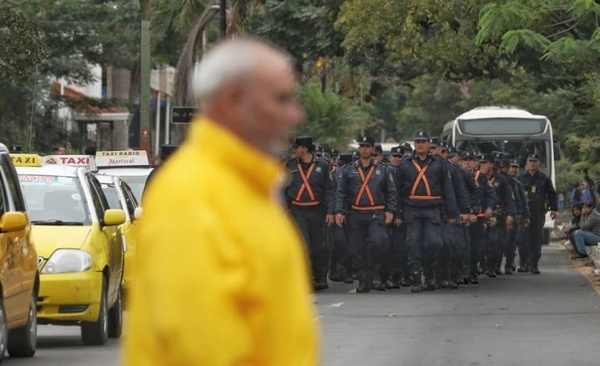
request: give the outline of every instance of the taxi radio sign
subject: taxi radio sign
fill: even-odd
[[[145,167],[149,166],[149,161],[145,150],[134,150],[130,151],[99,151],[96,155],[96,165],[103,168],[116,167]]]

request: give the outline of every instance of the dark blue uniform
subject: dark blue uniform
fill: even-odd
[[[470,242],[471,246],[470,255],[470,274],[469,279],[471,283],[478,283],[477,274],[478,265],[483,251],[482,249],[485,243],[485,230],[484,226],[487,221],[484,214],[487,209],[494,210],[496,202],[496,192],[494,188],[489,182],[487,176],[479,171],[474,171],[474,178],[478,185],[479,189],[481,209],[477,214],[478,219],[476,223],[470,226]]]
[[[522,240],[524,224],[524,220],[529,218],[529,211],[527,201],[525,197],[522,185],[518,179],[507,173],[503,173],[503,175],[509,182],[513,191],[513,195],[515,199],[515,214],[516,214],[513,226],[513,230],[508,231],[508,238],[504,253],[506,259],[505,266],[505,273],[510,274],[515,271],[514,261],[517,248]]]
[[[523,186],[528,203],[530,214],[530,225],[526,232],[526,240],[528,240],[527,252],[519,253],[522,261],[529,261],[531,266],[531,271],[539,273],[538,267],[538,263],[541,256],[541,248],[543,236],[543,228],[545,220],[545,215],[548,210],[553,211],[558,211],[558,205],[557,194],[552,182],[549,177],[540,171],[533,174],[529,171],[525,171],[519,175],[519,179]]]
[[[359,290],[367,292],[370,288],[371,277],[378,276],[381,270],[381,265],[388,250],[389,240],[385,219],[385,212],[395,214],[397,203],[397,193],[394,178],[386,165],[372,161],[364,168],[359,160],[343,169],[336,192],[335,201],[335,214],[345,214],[349,207],[348,221],[349,231],[349,242],[348,255],[350,259],[352,269],[359,272],[360,283]]]
[[[436,278],[440,283],[441,287],[447,287],[456,288],[456,283],[451,280],[451,271],[460,261],[461,249],[465,241],[459,244],[459,231],[463,229],[458,217],[454,217],[457,221],[451,225],[447,220],[442,220],[442,230],[449,235],[443,235],[442,240],[442,246],[439,253],[438,262],[436,269]],[[449,174],[451,179],[457,206],[461,214],[467,214],[471,212],[470,198],[469,198],[465,184],[460,172],[461,168],[451,162],[447,162]]]
[[[442,244],[441,230],[442,226],[442,207],[448,218],[458,218],[458,210],[451,179],[448,170],[448,164],[442,158],[429,154],[423,161],[414,152],[402,160],[399,165],[397,179],[399,190],[398,211],[400,216],[406,222],[407,232],[407,244],[409,252],[409,260],[414,286],[421,283],[421,274],[424,269],[428,287],[435,287],[435,277],[433,273],[438,252]]]
[[[348,251],[348,236],[349,232],[347,223],[344,223],[342,227],[335,225],[332,226],[328,229],[331,236],[332,246],[330,265],[330,279],[335,282],[345,281],[344,282],[352,283],[351,275],[350,271],[349,260],[346,255]],[[337,193],[338,183],[341,178],[343,170],[346,167],[344,166],[335,170],[333,174],[334,178],[334,188]],[[346,201],[343,205],[344,209],[343,214],[346,216],[349,210],[349,205]]]
[[[454,268],[455,282],[457,281],[465,283],[468,283],[469,269],[471,253],[471,246],[470,225],[463,225],[457,234],[458,249],[460,253],[459,263],[458,264],[460,269]],[[471,172],[464,168],[460,168],[460,173],[469,197],[471,210],[470,214],[476,215],[481,212],[481,188]]]
[[[314,156],[310,163],[304,163],[297,159],[292,159],[287,162],[286,166],[291,175],[291,181],[285,191],[286,200],[289,209],[299,229],[308,248],[313,276],[315,284],[326,284],[326,278],[329,250],[325,241],[325,214],[333,214],[333,205],[334,191],[333,180],[328,161]]]
[[[486,271],[489,276],[495,277],[499,270],[507,239],[507,233],[506,218],[509,216],[514,219],[516,210],[514,197],[512,188],[508,179],[503,175],[499,173],[494,173],[489,179],[490,184],[496,189],[496,202],[494,210],[494,215],[497,220],[496,225],[488,227],[486,258]]]

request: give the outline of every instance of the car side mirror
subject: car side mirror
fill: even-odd
[[[135,211],[134,212],[134,219],[136,220],[140,220],[143,216],[143,208],[141,207],[136,207]]]
[[[19,231],[25,229],[28,223],[27,217],[24,213],[20,212],[5,212],[0,219],[0,232],[10,232]]]
[[[107,226],[115,226],[123,224],[126,220],[125,212],[123,210],[117,209],[107,209],[104,214],[104,225]]]

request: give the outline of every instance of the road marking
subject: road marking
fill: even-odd
[[[328,306],[331,308],[337,308],[341,307],[344,303],[345,302],[341,302],[339,303],[335,303]]]

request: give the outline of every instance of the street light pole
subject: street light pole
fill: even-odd
[[[227,10],[227,1],[225,0],[220,0],[220,23],[221,35],[223,39],[225,39],[227,35],[227,18],[226,20],[227,14],[226,16]]]
[[[141,37],[140,60],[140,109],[140,149],[145,150],[150,154],[151,147],[150,142],[150,75],[151,53],[150,26],[151,0],[141,0]]]

